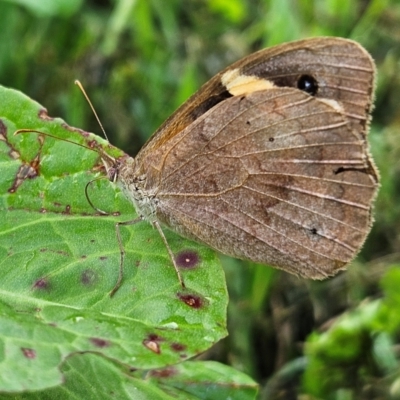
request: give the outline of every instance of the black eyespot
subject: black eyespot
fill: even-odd
[[[270,137],[268,140],[270,141],[268,142],[273,142],[274,141],[274,137]]]
[[[317,94],[318,90],[318,83],[315,78],[309,75],[304,75],[300,76],[297,82],[297,88],[313,96]]]
[[[316,228],[312,228],[311,231],[312,234],[315,235],[317,234],[317,229]]]

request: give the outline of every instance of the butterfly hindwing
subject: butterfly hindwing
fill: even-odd
[[[334,273],[352,259],[363,243],[371,223],[371,203],[376,191],[376,180],[364,171],[368,163],[366,144],[352,128],[346,116],[331,105],[296,89],[274,88],[241,96],[235,96],[217,105],[146,158],[146,164],[153,166],[160,174],[147,174],[148,188],[157,187],[158,207],[157,218],[179,233],[207,244],[223,253],[237,257],[274,265],[297,274],[315,278],[321,278]]]

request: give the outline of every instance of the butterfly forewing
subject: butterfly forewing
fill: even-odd
[[[317,85],[316,98],[337,101],[343,108],[357,132],[365,137],[368,120],[371,109],[375,70],[374,63],[370,55],[356,42],[341,38],[325,38],[313,38],[292,42],[258,51],[236,62],[217,74],[165,121],[145,145],[141,152],[146,152],[158,147],[177,134],[206,112],[217,104],[232,96],[222,82],[222,77],[229,71],[237,70],[239,74],[268,80],[278,87],[286,87],[299,88],[299,82],[304,77],[314,78]],[[143,153],[138,155],[139,161]]]

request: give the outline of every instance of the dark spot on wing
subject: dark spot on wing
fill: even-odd
[[[306,75],[301,75],[298,79],[297,84],[297,88],[313,96],[315,96],[318,92],[319,87],[317,81],[313,76],[305,74]]]

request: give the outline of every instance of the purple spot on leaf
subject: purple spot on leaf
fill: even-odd
[[[28,348],[21,348],[21,350],[24,356],[29,359],[35,359],[36,357],[36,351],[34,349]]]
[[[88,286],[94,285],[97,281],[97,274],[94,270],[90,269],[87,269],[83,271],[81,275],[81,281],[83,285]]]
[[[101,348],[105,348],[110,346],[110,342],[107,340],[99,338],[90,338],[91,343],[95,346]]]
[[[148,340],[159,342],[163,342],[165,339],[156,334],[150,334],[147,336]]]
[[[33,285],[33,289],[38,290],[48,290],[50,286],[49,281],[45,278],[39,278]]]
[[[173,351],[180,352],[186,349],[186,345],[179,343],[172,343],[171,346],[171,348]]]
[[[175,259],[176,263],[179,267],[184,268],[190,269],[195,267],[199,264],[200,260],[199,254],[197,252],[189,250],[185,250],[177,254]]]

